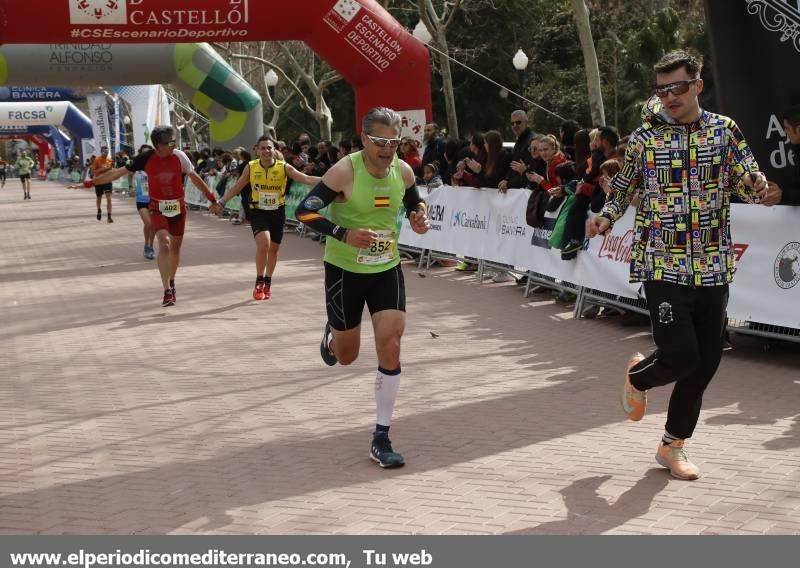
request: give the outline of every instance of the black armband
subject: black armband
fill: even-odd
[[[406,189],[403,199],[403,204],[406,210],[406,217],[410,218],[411,214],[426,209],[425,203],[420,196],[416,185],[412,185]]]
[[[318,233],[324,234],[335,238],[343,242],[346,236],[346,228],[336,225],[318,212],[326,207],[335,200],[339,194],[320,181],[312,190],[301,202],[297,207],[295,215],[296,219]]]

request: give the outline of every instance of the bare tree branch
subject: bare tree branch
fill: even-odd
[[[455,4],[452,8],[450,13],[446,20],[442,25],[445,31],[449,26],[458,12],[463,0],[456,0]]]

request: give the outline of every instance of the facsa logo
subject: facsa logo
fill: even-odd
[[[70,0],[70,22],[73,24],[127,24],[127,9],[126,0]]]
[[[30,110],[26,111],[8,111],[8,121],[19,120],[25,121],[28,120],[47,120],[47,115],[46,111],[42,110]]]

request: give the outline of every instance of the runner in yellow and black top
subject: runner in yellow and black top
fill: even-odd
[[[274,142],[269,137],[263,136],[257,142],[256,151],[259,159],[251,161],[245,168],[237,181],[215,204],[212,209],[217,215],[221,213],[226,202],[241,192],[249,185],[251,191],[243,193],[243,199],[249,200],[248,216],[256,243],[256,267],[257,275],[253,295],[254,300],[268,300],[271,296],[271,283],[277,263],[280,245],[282,241],[285,218],[285,197],[288,178],[307,185],[313,185],[321,181],[321,177],[305,175],[276,157]]]
[[[301,203],[296,212],[297,219],[318,232],[331,236],[326,241],[325,264],[325,282],[328,319],[320,348],[322,358],[328,365],[352,363],[358,357],[362,314],[365,303],[370,310],[376,341],[378,368],[375,384],[376,426],[371,445],[370,458],[384,468],[403,466],[404,458],[392,448],[388,435],[393,409],[400,383],[400,342],[405,326],[405,290],[397,243],[397,217],[401,206],[405,207],[413,230],[418,233],[427,233],[428,224],[424,203],[417,190],[413,171],[409,165],[397,158],[396,150],[400,143],[401,116],[391,109],[380,107],[369,110],[362,122],[363,150],[346,156],[326,172],[321,182]],[[331,221],[318,212],[331,203]]]

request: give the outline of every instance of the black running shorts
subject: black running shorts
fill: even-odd
[[[326,299],[328,320],[333,329],[340,331],[354,329],[360,325],[365,303],[371,315],[384,310],[397,310],[405,312],[406,299],[403,273],[400,264],[381,273],[363,274],[351,272],[325,262],[325,273]]]
[[[286,217],[285,214],[285,207],[281,206],[280,208],[274,211],[266,211],[253,208],[248,210],[247,217],[251,224],[251,227],[254,237],[259,233],[265,231],[269,231],[271,241],[277,244],[282,242]]]
[[[95,186],[95,192],[97,197],[103,196],[104,194],[108,194],[112,193],[112,184],[103,184]]]

